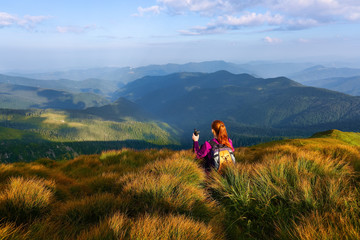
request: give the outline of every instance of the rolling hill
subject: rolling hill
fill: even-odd
[[[20,85],[33,87],[40,88],[50,89],[64,91],[74,93],[93,93],[111,99],[112,95],[118,88],[123,86],[123,84],[112,81],[90,78],[79,81],[70,80],[66,79],[50,80],[41,80],[29,78],[21,77],[17,77],[5,75],[0,74],[0,83],[4,83],[16,85]]]
[[[330,78],[347,77],[359,76],[360,74],[360,69],[354,68],[346,68],[326,67],[321,65],[318,65],[308,68],[296,73],[285,75],[288,77],[292,79],[301,83],[305,84],[309,81],[313,81],[318,80]]]
[[[69,79],[78,81],[93,78],[110,81],[114,81],[118,83],[128,83],[139,78],[150,75],[151,76],[160,76],[178,72],[204,72],[208,73],[222,70],[226,70],[235,73],[249,72],[248,70],[237,64],[220,61],[208,61],[204,62],[192,62],[184,64],[151,65],[139,67],[113,67],[95,68],[79,70],[72,70],[46,73],[28,74],[22,75],[27,77],[46,80],[51,79]],[[22,74],[13,73],[13,75],[20,76]]]
[[[84,109],[88,107],[101,106],[109,103],[110,101],[98,95],[91,93],[71,93],[63,91],[50,89],[40,88],[28,86],[5,83],[0,83],[0,108],[19,109],[39,108],[40,109],[52,108],[57,109]]]
[[[317,126],[317,131],[327,129],[325,125],[331,123],[333,127],[345,127],[341,122],[348,121],[360,127],[357,123],[360,116],[360,98],[329,90],[305,86],[284,77],[272,78],[267,79],[257,78],[247,74],[234,74],[224,71],[219,71],[211,74],[199,73],[180,73],[156,77],[145,77],[127,84],[118,94],[133,101],[154,114],[160,119],[175,124],[181,128],[188,129],[201,126],[208,128],[210,123],[215,119],[221,119],[235,127],[243,127],[248,126],[270,128],[306,129],[308,127]],[[315,128],[310,130],[315,132]]]
[[[347,77],[338,77],[322,79],[317,80],[307,81],[304,84],[311,86],[328,89],[345,93],[351,95],[356,96],[360,96],[360,74],[359,76]]]
[[[166,147],[174,149],[179,149],[179,130],[175,129],[164,122],[154,120],[146,113],[139,109],[135,112],[135,104],[123,99],[119,99],[118,101],[106,106],[89,108],[85,110],[72,110],[36,109],[26,110],[0,109],[0,162],[31,161],[44,157],[54,159],[68,159],[76,156],[80,154],[94,154],[109,149],[128,147],[137,149]],[[133,108],[134,111],[128,111]]]

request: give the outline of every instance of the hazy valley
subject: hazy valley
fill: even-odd
[[[120,142],[139,141],[137,147],[155,144],[160,147],[165,146],[173,148],[191,148],[189,138],[194,127],[201,130],[203,139],[210,138],[209,124],[215,119],[220,119],[226,122],[231,136],[236,146],[245,146],[285,138],[307,137],[316,132],[336,129],[355,132],[359,131],[360,98],[356,96],[357,92],[359,69],[316,66],[306,63],[260,63],[237,64],[219,61],[197,63],[156,65],[133,68],[103,68],[18,76],[0,75],[0,101],[1,114],[0,125],[2,129],[1,140],[4,147],[1,150],[1,161],[10,161],[26,159],[26,152],[16,154],[9,152],[24,144],[28,146],[33,140],[39,141],[38,150],[54,142],[66,143],[67,149],[75,149],[68,144],[87,142],[104,142],[104,149],[98,147],[94,154],[111,147],[107,143]],[[67,152],[63,149],[59,156],[52,145],[46,152],[52,153],[40,155],[44,157],[60,158]],[[79,148],[68,156],[88,152]],[[37,154],[33,154],[29,159],[36,159]],[[260,76],[276,76],[270,78]]]

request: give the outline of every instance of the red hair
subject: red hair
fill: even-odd
[[[213,121],[211,127],[215,132],[217,137],[217,141],[221,144],[225,145],[233,149],[233,148],[230,143],[229,140],[225,125],[222,121],[218,120],[214,120],[216,121]]]

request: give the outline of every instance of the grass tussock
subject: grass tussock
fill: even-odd
[[[143,167],[141,171],[127,174],[119,178],[117,182],[122,192],[121,195],[124,201],[128,203],[128,214],[135,215],[146,212],[171,213],[178,213],[190,215],[195,218],[208,221],[214,213],[216,206],[214,202],[210,200],[208,195],[203,187],[205,178],[205,173],[196,162],[187,158],[186,152],[178,152],[179,158],[173,157],[163,160],[158,160]]]
[[[152,149],[139,151],[128,149],[108,151],[98,155],[83,155],[68,161],[55,161],[43,159],[30,163],[0,164],[0,239],[174,239],[360,239],[360,192],[359,185],[360,157],[359,144],[354,144],[354,138],[342,140],[341,136],[335,139],[331,137],[287,140],[273,142],[251,147],[236,149],[235,154],[238,163],[232,167],[227,167],[221,175],[213,171],[207,176],[191,151],[156,150]]]
[[[154,163],[147,165],[144,170],[146,172],[158,176],[165,174],[171,175],[177,178],[178,182],[184,183],[198,187],[202,185],[205,179],[205,173],[203,169],[199,168],[199,165],[195,162],[191,160],[186,159],[177,157],[173,157],[162,161],[158,161]]]
[[[5,217],[5,219],[22,223],[29,221],[41,215],[47,211],[53,199],[53,190],[55,187],[55,183],[52,181],[48,181],[43,179],[39,179],[35,178],[25,179],[21,177],[11,178],[5,189],[0,196],[0,211],[1,215]]]

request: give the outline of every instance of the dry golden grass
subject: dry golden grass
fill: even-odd
[[[194,217],[200,219],[208,220],[216,207],[215,203],[209,200],[206,192],[198,187],[187,184],[180,181],[175,176],[167,174],[156,175],[148,174],[141,172],[142,173],[127,175],[120,179],[118,183],[122,186],[124,196],[128,197],[129,207],[129,212],[132,214],[144,212],[159,212],[166,213],[170,212],[177,213],[183,213]]]
[[[358,196],[355,183],[356,174],[349,159],[344,159],[338,155],[328,155],[318,150],[306,148],[302,144],[298,146],[287,144],[263,148],[256,152],[250,149],[246,150],[252,152],[244,162],[239,164],[234,168],[228,168],[223,175],[213,172],[208,181],[208,187],[213,196],[226,210],[225,222],[234,227],[228,228],[228,234],[233,237],[238,234],[242,238],[253,238],[274,239],[270,236],[281,235],[284,229],[290,228],[289,224],[279,224],[283,222],[294,222],[300,214],[310,214],[315,211],[328,211],[334,208],[341,212],[342,217],[350,216],[352,212],[360,213]]]
[[[104,152],[100,155],[83,155],[69,161],[55,162],[46,158],[32,163],[0,164],[0,234],[11,234],[19,239],[165,239],[358,239],[360,230],[360,196],[358,187],[360,164],[360,148],[334,139],[316,139],[312,138],[280,141],[252,147],[236,149],[235,153],[238,164],[234,167],[228,167],[223,174],[213,172],[207,177],[190,150],[185,151],[157,150],[153,149],[138,151],[127,149]]]
[[[351,218],[333,210],[328,211],[330,212],[321,213],[315,212],[307,216],[302,216],[298,224],[294,224],[294,228],[288,230],[287,235],[295,239],[307,240],[320,239],[360,239],[360,220],[357,218]]]
[[[191,160],[178,156],[173,157],[162,161],[157,161],[151,164],[148,164],[144,169],[144,171],[159,176],[165,174],[171,175],[177,178],[180,182],[188,184],[195,186],[199,186],[204,183],[205,179],[205,173],[203,169],[201,169],[197,163]]]
[[[125,239],[128,234],[128,232],[130,229],[130,221],[126,215],[121,213],[116,213],[111,217],[109,218],[108,223],[109,227],[113,232],[115,235],[117,239]]]
[[[224,239],[224,235],[215,233],[212,228],[202,222],[198,222],[184,216],[178,215],[171,215],[161,216],[145,214],[136,219],[129,219],[123,214],[116,214],[110,218],[108,222],[109,226],[115,234],[116,239],[147,239],[152,240],[159,239],[176,239],[180,240],[182,239],[186,240],[190,239],[194,240],[198,239],[205,240],[207,239],[216,240]]]
[[[17,239],[22,240],[29,239],[28,237],[28,233],[23,231],[22,227],[17,227],[15,224],[11,223],[6,223],[4,224],[0,224],[0,240]]]
[[[5,189],[0,196],[0,212],[7,219],[14,221],[21,222],[26,221],[35,217],[39,216],[47,210],[53,199],[54,194],[53,193],[55,187],[55,183],[54,181],[35,178],[24,179],[23,177],[14,177],[10,179],[8,184]]]

